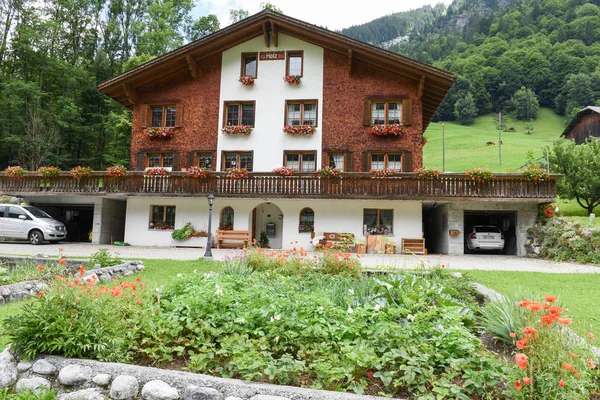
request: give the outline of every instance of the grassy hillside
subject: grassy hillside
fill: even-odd
[[[499,147],[497,121],[497,114],[478,117],[472,126],[463,126],[453,122],[445,122],[445,128],[446,172],[462,172],[475,167],[490,168],[495,172],[506,172],[517,169],[526,162],[528,150],[532,151],[535,158],[543,157],[543,148],[551,143],[560,136],[564,129],[563,117],[556,114],[551,109],[540,109],[531,134],[526,134],[526,123],[506,118],[505,129],[502,133],[502,165],[499,164]],[[442,123],[431,123],[425,133],[428,142],[424,149],[424,166],[442,168]],[[493,141],[496,145],[487,145],[486,141]],[[516,132],[507,132],[512,127]]]

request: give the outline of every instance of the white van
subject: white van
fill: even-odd
[[[54,244],[66,238],[67,231],[65,225],[61,222],[54,219],[49,215],[43,211],[33,206],[23,206],[11,204],[0,204],[0,237],[4,238],[21,239],[27,239],[32,245],[40,245],[45,240]]]

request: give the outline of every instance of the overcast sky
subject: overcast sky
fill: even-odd
[[[284,14],[312,24],[326,27],[331,30],[337,30],[368,22],[374,19],[393,13],[417,8],[428,4],[432,5],[442,2],[449,5],[452,0],[369,0],[365,2],[358,0],[349,0],[345,1],[337,0],[274,0],[269,2],[282,10]],[[251,15],[260,11],[260,5],[264,0],[197,0],[197,5],[193,15],[197,17],[210,14],[216,14],[222,27],[229,25],[229,9],[246,9]]]

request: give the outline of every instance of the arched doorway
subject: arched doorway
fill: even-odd
[[[252,228],[252,237],[259,245],[261,242],[261,233],[265,233],[269,248],[278,249],[282,248],[283,215],[281,209],[276,205],[270,202],[266,202],[255,207],[251,215],[251,219],[250,224]]]

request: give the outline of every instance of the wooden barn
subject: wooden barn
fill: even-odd
[[[584,143],[591,137],[600,138],[600,107],[588,106],[580,111],[567,126],[561,136],[573,140],[578,144]]]

